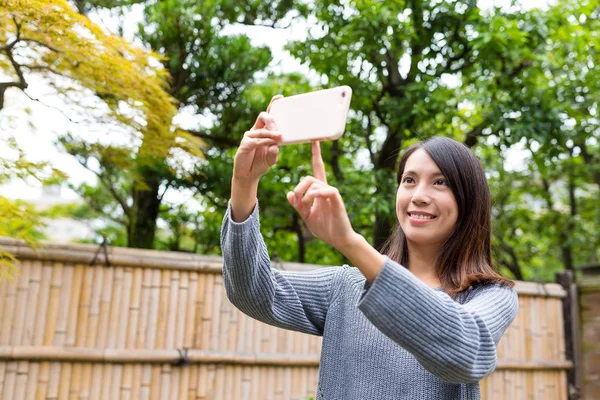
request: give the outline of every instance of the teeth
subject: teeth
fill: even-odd
[[[416,219],[433,219],[433,217],[432,216],[428,216],[417,214],[411,214],[411,218],[412,217]]]

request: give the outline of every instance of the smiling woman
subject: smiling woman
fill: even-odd
[[[227,296],[234,305],[249,316],[274,326],[323,336],[317,399],[436,399],[475,400],[480,398],[479,382],[496,368],[498,342],[516,315],[519,303],[512,282],[494,272],[490,254],[490,194],[481,164],[465,146],[451,139],[438,137],[413,146],[402,158],[398,174],[397,210],[398,225],[381,254],[354,231],[338,189],[328,184],[319,144],[313,141],[313,176],[305,177],[286,198],[314,235],[337,249],[358,268],[333,267],[307,272],[280,271],[272,268],[267,249],[260,231],[257,197],[259,180],[277,160],[281,134],[272,115],[261,113],[255,124],[246,134],[235,156],[230,205],[223,222],[221,240],[224,262],[223,276]]]
[[[434,137],[424,142],[417,143],[406,151],[400,162],[397,177],[398,187],[396,205],[398,223],[382,250],[389,258],[403,265],[424,281],[437,281],[448,294],[457,294],[478,283],[498,283],[511,286],[511,281],[499,275],[493,268],[491,256],[491,196],[481,163],[466,146],[446,137]]]

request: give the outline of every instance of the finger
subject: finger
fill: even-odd
[[[255,130],[251,130],[246,132],[244,136],[250,138],[269,138],[277,141],[281,140],[282,136],[282,133],[277,131],[273,131],[266,129],[257,129]]]
[[[312,141],[312,153],[313,173],[315,178],[323,182],[327,183],[326,173],[325,168],[320,149],[320,145],[318,141]]]
[[[274,117],[267,112],[261,112],[257,118],[254,125],[251,130],[262,129],[266,129],[276,131],[277,129]]]
[[[274,96],[273,96],[270,102],[268,107],[267,108],[267,113],[269,113],[271,108],[272,103],[275,101],[284,97],[282,94],[278,94]]]
[[[305,207],[310,207],[313,203],[314,200],[319,199],[328,200],[326,199],[332,200],[332,204],[336,204],[338,197],[339,193],[337,189],[333,187],[317,187],[309,189],[305,194],[302,200]]]
[[[277,145],[273,145],[268,147],[266,159],[269,166],[272,166],[277,163],[278,160],[279,148]]]
[[[318,185],[316,186],[326,185],[322,181],[318,180],[311,176],[303,177],[300,182],[296,186],[293,191],[295,193],[297,202],[301,200],[305,192],[309,190],[312,185]]]
[[[278,142],[274,140],[269,138],[244,138],[239,148],[254,149],[265,146],[275,146],[277,147]]]
[[[296,194],[292,191],[291,191],[286,194],[287,199],[294,209],[298,212],[302,219],[306,219],[308,216],[308,211],[304,208],[304,204],[298,198],[297,200]]]

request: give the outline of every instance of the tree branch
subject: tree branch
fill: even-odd
[[[370,158],[371,161],[373,166],[375,166],[376,158],[375,160],[375,155],[372,148],[372,143],[370,137],[373,133],[373,126],[372,119],[370,113],[367,113],[367,131],[365,136],[366,140],[367,148],[369,152]]]
[[[85,168],[93,173],[98,177],[100,181],[111,194],[117,201],[121,206],[125,215],[129,218],[131,214],[131,210],[129,206],[123,198],[117,192],[109,178],[98,172],[94,170],[87,165],[87,162],[83,162],[80,158],[76,157],[77,161]]]
[[[228,147],[235,147],[239,145],[239,142],[231,139],[214,135],[210,135],[199,131],[195,131],[184,129],[181,130],[188,133],[194,136],[224,145]]]
[[[600,187],[600,170],[598,166],[598,161],[597,157],[589,153],[585,140],[579,140],[576,144],[579,148],[586,165],[589,165],[592,170],[592,174],[594,182]]]
[[[343,182],[344,178],[343,172],[341,170],[339,164],[339,159],[341,152],[339,145],[339,140],[335,140],[332,144],[331,157],[331,163],[333,172],[336,179],[338,183]]]
[[[30,42],[38,44],[54,52],[58,53],[62,53],[63,52],[47,44],[36,39],[28,38],[21,38],[21,41]]]

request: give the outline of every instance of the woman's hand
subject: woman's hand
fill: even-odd
[[[254,125],[245,135],[235,155],[231,191],[231,216],[234,222],[241,222],[247,219],[255,207],[259,180],[277,161],[279,150],[278,144],[283,136],[278,131],[273,117],[268,112],[272,103],[283,96],[277,95],[272,98],[267,111],[260,114]]]
[[[338,189],[327,184],[325,169],[318,142],[313,142],[312,146],[313,160],[313,169],[314,177],[306,177],[297,185],[293,192],[287,193],[287,199],[294,208],[299,213],[306,225],[315,236],[341,251],[351,244],[357,237],[351,225],[342,199]]]
[[[246,132],[235,155],[234,162],[233,178],[242,181],[250,183],[256,182],[277,162],[279,150],[278,143],[281,141],[282,135],[278,130],[273,117],[268,113],[273,102],[283,97],[282,95],[276,95],[271,100],[266,112],[261,112],[252,128]]]

